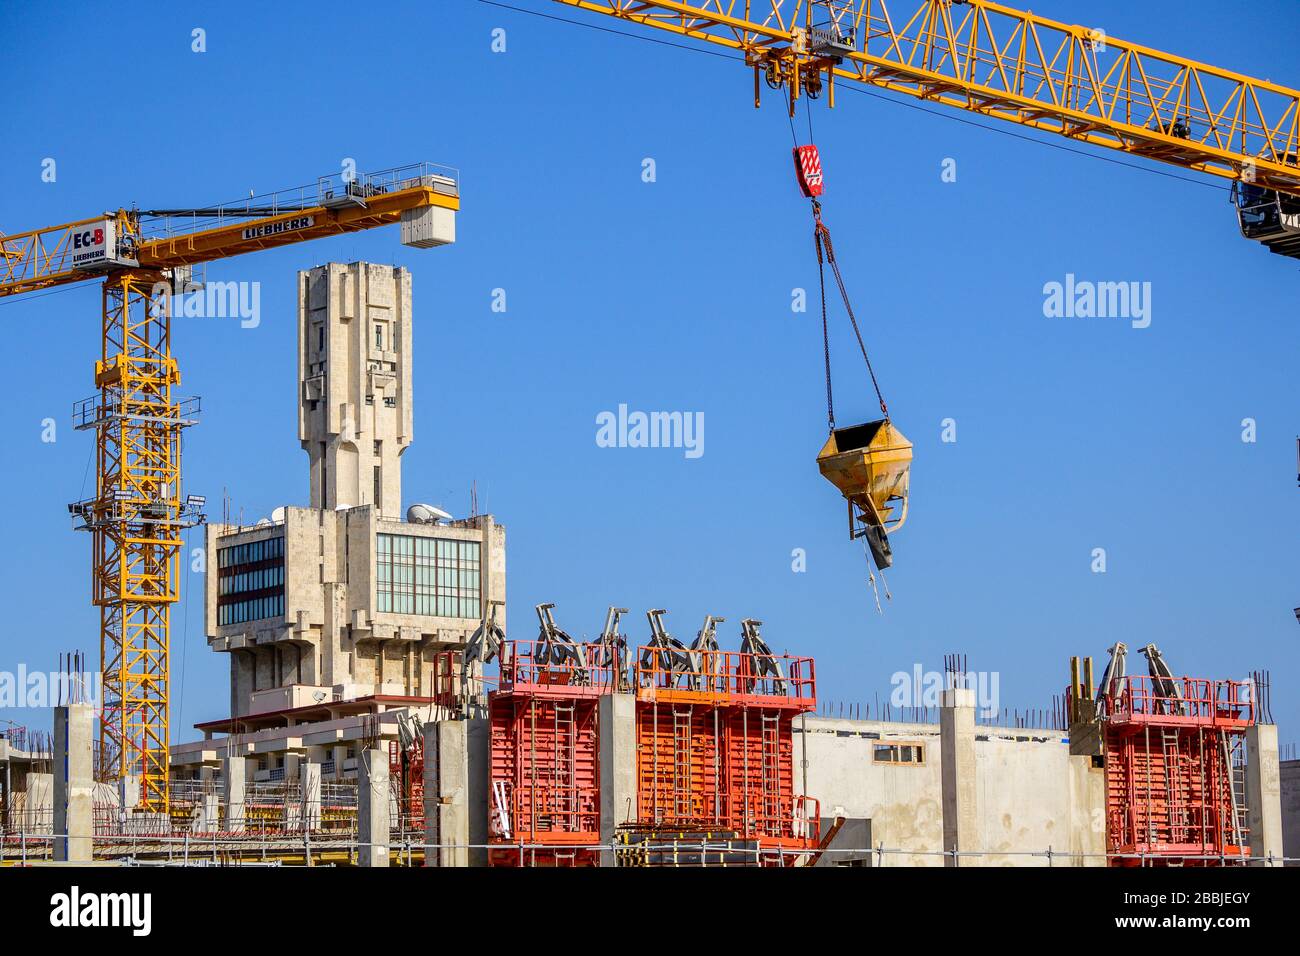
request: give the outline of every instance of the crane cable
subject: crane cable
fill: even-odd
[[[872,383],[883,416],[888,422],[889,412],[873,368],[836,258],[830,233],[821,216],[821,204],[815,197],[810,197],[814,226],[814,242],[818,261],[826,388],[829,430],[833,432],[835,428],[835,421],[827,308],[824,275],[826,262],[830,265]],[[808,129],[808,142],[815,150],[811,104],[806,98],[805,107]],[[792,139],[797,150],[799,145],[792,114],[788,114]]]
[[[827,399],[829,429],[834,432],[835,425],[826,296],[824,277],[825,264],[829,263],[870,377],[884,418],[889,420],[889,413],[867,351],[835,254],[830,233],[821,218],[821,203],[814,198],[811,202],[814,221],[814,240],[818,260]]]

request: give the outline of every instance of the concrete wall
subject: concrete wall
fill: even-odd
[[[886,866],[942,866],[944,842],[940,729],[938,725],[807,717],[807,794],[820,800],[823,818],[830,818],[839,806],[850,819],[868,819],[873,843],[910,854],[885,854],[879,863]],[[1104,853],[1102,771],[1092,768],[1089,757],[1070,757],[1063,733],[1047,730],[995,729],[975,726],[975,836],[961,848],[981,850],[992,855],[963,861],[963,865],[1049,865],[1046,858],[1007,855],[1026,851],[1060,853],[1052,865],[1069,864],[1068,853]],[[874,760],[877,744],[920,744],[924,749],[921,763],[887,763]],[[795,721],[796,757],[801,745],[800,720]]]
[[[871,819],[872,841],[896,849],[938,853],[943,847],[939,726],[809,717],[794,721],[796,759],[801,758],[801,748],[807,744],[807,795],[820,800],[822,817],[831,817],[839,806],[850,819]],[[923,761],[918,764],[884,764],[873,761],[875,745],[888,743],[920,744],[923,748]],[[887,855],[880,863],[886,866],[942,866],[941,855],[914,856]],[[806,721],[806,734],[801,734],[800,721]]]
[[[1288,862],[1287,866],[1300,866],[1300,759],[1280,762],[1280,793],[1282,836],[1285,857],[1296,858],[1294,862]]]
[[[979,858],[980,865],[1048,866],[1047,858],[1013,855],[1051,850],[1053,854],[1104,854],[1104,815],[1100,812],[1104,802],[1103,770],[1091,768],[1091,758],[1070,756],[1060,734],[1044,740],[1039,730],[1028,741],[989,734],[988,740],[976,740],[977,830],[976,848],[990,855]],[[1094,859],[1089,865],[1102,865],[1102,859]],[[1052,865],[1059,865],[1064,861],[1054,858]]]

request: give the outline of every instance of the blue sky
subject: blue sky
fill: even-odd
[[[363,171],[427,159],[460,168],[464,201],[455,246],[429,252],[402,247],[392,229],[259,254],[210,266],[208,278],[261,282],[263,322],[250,330],[229,319],[178,320],[174,338],[187,393],[203,396],[204,420],[186,439],[187,490],[219,503],[224,489],[249,520],[307,498],[307,460],[296,439],[294,273],[327,260],[397,262],[415,273],[416,440],[404,458],[405,498],[467,512],[470,484],[509,530],[508,585],[512,636],[534,636],[533,604],[551,600],[565,629],[594,636],[609,602],[633,608],[632,634],[645,637],[644,608],[668,607],[670,630],[690,639],[706,613],[725,615],[724,644],[737,645],[741,617],[760,617],[775,648],[815,655],[823,697],[865,702],[888,693],[890,675],[962,651],[973,669],[998,672],[1005,707],[1045,707],[1066,682],[1068,656],[1157,641],[1178,672],[1235,679],[1268,667],[1283,741],[1296,739],[1297,562],[1295,265],[1239,238],[1225,192],[1054,149],[847,92],[813,117],[829,184],[824,209],[895,421],[916,444],[911,518],[894,542],[893,601],[876,614],[860,546],[846,539],[843,502],[814,466],[825,433],[820,331],[815,312],[791,313],[791,289],[817,286],[808,212],[791,176],[789,126],[775,98],[755,112],[748,71],[719,59],[461,0],[360,7],[353,4],[133,5],[128,16],[105,16],[101,4],[0,5],[0,57],[22,90],[10,90],[0,148],[0,229],[15,231],[92,215],[108,207],[200,205],[313,181],[353,157]],[[10,626],[0,633],[0,669],[52,669],[61,650],[97,651],[97,615],[89,603],[89,540],[70,531],[65,505],[90,487],[91,436],[71,430],[71,402],[92,393],[99,286],[90,282],[53,295],[0,302],[11,401],[0,406],[11,455],[0,476],[7,544],[0,559]],[[1035,13],[1103,25],[1110,34],[1297,86],[1300,9],[1290,0],[1261,0],[1226,19],[1211,0],[1137,3],[1037,0]],[[205,647],[198,577],[186,575],[187,604],[174,611],[174,728],[226,715],[227,661]],[[1152,323],[1043,317],[1043,286],[1070,273],[1087,280],[1150,282]],[[705,453],[597,447],[595,417],[618,407],[705,413]],[[839,313],[833,346],[840,422],[870,418],[874,400]],[[580,19],[584,15],[542,0],[517,0],[535,11]],[[48,715],[10,709],[0,717],[48,727]],[[940,442],[942,419],[957,420],[957,442]],[[58,420],[58,441],[41,443],[44,418]],[[1107,549],[1107,573],[1090,571],[1096,547]],[[191,52],[193,28],[206,30],[207,53]],[[1257,420],[1258,441],[1242,443],[1244,417]],[[40,181],[44,158],[57,160],[57,182]],[[491,52],[493,29],[506,29],[506,53]],[[506,289],[508,312],[490,310],[495,288]],[[957,182],[940,180],[943,160],[956,159]],[[807,572],[791,571],[794,548],[806,550]],[[658,181],[642,182],[644,158],[654,158]]]

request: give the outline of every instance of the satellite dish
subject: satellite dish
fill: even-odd
[[[256,522],[255,527],[263,527],[270,526],[272,522],[267,518],[263,517]]]
[[[407,519],[409,523],[428,524],[437,524],[442,520],[452,520],[452,515],[445,511],[429,504],[418,503],[410,506],[407,511]]]
[[[285,508],[281,506],[274,509],[271,514],[271,521],[274,523],[283,523],[285,519]]]

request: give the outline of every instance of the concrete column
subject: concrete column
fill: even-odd
[[[25,808],[23,816],[24,820],[23,829],[28,833],[50,833],[53,819],[53,775],[48,773],[30,772],[26,774]]]
[[[241,756],[235,757],[222,757],[223,783],[223,801],[226,817],[225,830],[232,833],[243,832],[245,828],[245,793],[246,775],[245,758]]]
[[[209,833],[220,831],[220,803],[219,796],[214,792],[203,792],[200,798],[200,815],[196,832]]]
[[[469,822],[469,794],[468,721],[445,720],[437,723],[426,724],[424,729],[426,865],[445,867],[463,867],[468,865]]]
[[[602,844],[612,845],[618,825],[636,821],[636,744],[635,697],[631,694],[610,694],[600,698],[598,703],[600,822],[600,837]],[[601,866],[616,866],[614,850],[603,850],[600,856]]]
[[[302,783],[302,760],[300,754],[289,752],[283,755],[284,782],[286,790],[286,799],[285,812],[286,828],[290,831],[296,831],[300,828],[304,804],[304,794],[300,791],[295,792],[295,785]]]
[[[126,815],[140,805],[142,784],[142,777],[138,774],[128,774],[118,779],[119,805]]]
[[[320,828],[322,795],[321,780],[321,762],[309,760],[301,766],[302,802],[302,810],[303,826],[305,830],[316,830]]]
[[[360,865],[364,867],[387,867],[389,863],[390,815],[390,794],[388,756],[386,751],[379,749],[359,750],[358,757],[358,835]]]
[[[1276,724],[1256,724],[1246,730],[1246,798],[1248,810],[1249,844],[1251,857],[1257,859],[1283,856],[1281,801],[1281,783]],[[1283,865],[1279,863],[1263,865]]]
[[[486,847],[488,836],[490,769],[490,722],[484,718],[474,718],[466,721],[468,771],[467,776],[467,793],[468,831],[470,847],[468,860],[470,867],[486,867],[488,863],[488,853]]]
[[[425,837],[425,867],[444,866],[438,847],[441,842],[441,825],[440,810],[442,797],[439,752],[439,723],[428,722],[423,725],[423,748],[424,760],[422,773],[423,789],[423,806]]]
[[[940,724],[943,840],[945,852],[976,851],[977,832],[974,715],[975,695],[971,688],[955,688],[943,691]],[[960,866],[960,861],[946,856],[945,866]],[[966,865],[978,865],[978,861],[972,860]]]
[[[334,767],[334,776],[336,781],[342,781],[344,776],[344,766],[346,762],[348,749],[346,745],[337,745],[332,748]]]
[[[93,854],[93,801],[92,739],[94,708],[86,704],[73,704],[54,708],[54,766],[53,797],[54,859],[61,862],[90,862]]]

